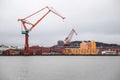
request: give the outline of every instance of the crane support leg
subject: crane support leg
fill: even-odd
[[[29,46],[28,41],[29,35],[27,34],[25,34],[25,45],[24,50],[24,54],[29,54]]]

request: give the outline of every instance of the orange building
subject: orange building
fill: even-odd
[[[83,40],[80,44],[80,49],[88,49],[89,45],[88,47],[88,43],[84,42]]]
[[[83,54],[87,55],[92,54],[97,54],[98,52],[98,50],[96,48],[96,42],[94,41],[86,42],[82,41],[80,44],[80,48],[67,48],[63,50],[63,54]]]

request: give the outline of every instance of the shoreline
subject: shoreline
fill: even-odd
[[[1,56],[120,56],[120,55],[116,54],[44,54],[36,55],[26,54],[22,55],[18,54],[10,55],[2,55],[4,54],[0,55]]]

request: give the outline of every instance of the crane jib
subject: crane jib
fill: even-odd
[[[43,8],[40,10],[24,18],[20,19],[17,20],[20,21],[21,21],[24,31],[20,32],[25,35],[25,40],[24,53],[29,53],[30,52],[29,47],[29,32],[35,27],[36,27],[37,24],[46,16],[47,16],[48,13],[51,12],[55,14],[63,19],[65,19],[65,17],[64,17],[59,14],[54,10],[53,10],[48,7],[44,7],[46,8]],[[48,12],[46,13],[38,20],[33,24],[33,23],[25,19],[27,19],[31,17],[45,9],[47,8],[48,10]],[[27,27],[29,27],[26,25],[28,25],[32,26],[28,29]]]

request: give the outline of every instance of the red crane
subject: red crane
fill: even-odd
[[[66,37],[64,41],[64,45],[68,46],[70,43],[74,33],[77,35],[76,31],[75,31],[73,28],[67,37]]]
[[[51,12],[55,14],[63,19],[65,19],[65,17],[64,17],[59,14],[54,10],[53,9],[48,7],[47,5],[46,7],[45,7],[38,11],[24,18],[20,19],[18,19],[19,22],[20,20],[23,26],[24,30],[23,32],[22,30],[22,34],[26,35],[25,36],[25,42],[24,49],[24,53],[29,53],[30,49],[29,51],[29,41],[28,43],[29,37],[29,32],[35,27],[36,27],[37,24],[46,16]],[[42,11],[45,9],[48,9],[48,11],[39,19],[34,23],[32,23],[29,21],[27,19]],[[31,27],[29,29],[27,26],[28,23]]]

